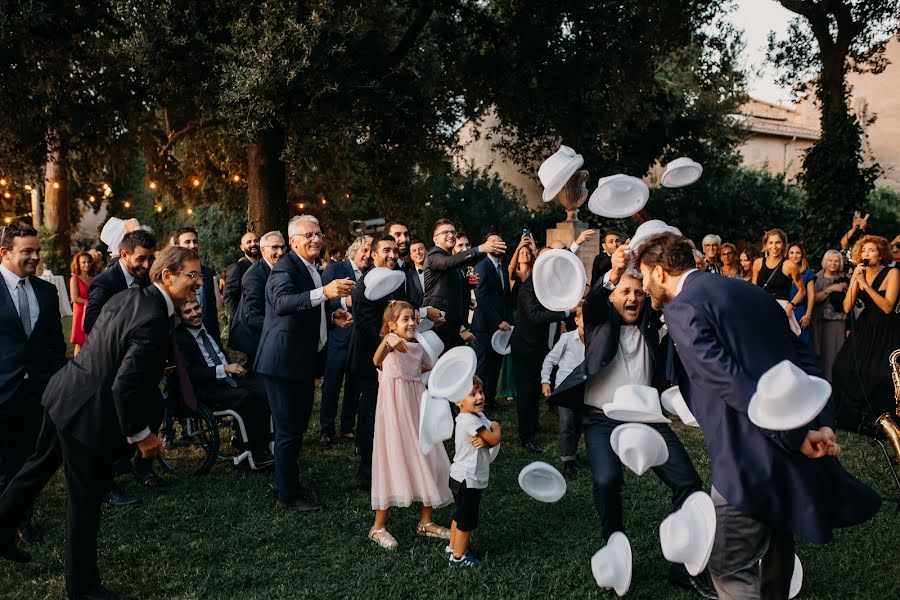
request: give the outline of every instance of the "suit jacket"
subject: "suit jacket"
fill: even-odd
[[[225,272],[223,297],[224,303],[229,315],[235,315],[238,309],[242,293],[242,279],[244,275],[254,263],[253,263],[245,256],[234,263],[228,266]]]
[[[182,323],[175,327],[173,334],[184,361],[185,369],[192,384],[196,387],[216,382],[216,367],[209,367],[194,336]]]
[[[567,318],[567,313],[562,311],[551,311],[542,306],[535,295],[533,277],[529,276],[519,287],[515,328],[510,339],[510,346],[513,353],[528,357],[530,364],[540,366],[544,358],[549,351],[549,327],[551,323],[561,321]]]
[[[590,379],[599,374],[612,362],[618,352],[621,327],[625,326],[622,317],[610,301],[611,291],[601,285],[593,288],[585,298],[582,310],[584,323],[585,359],[555,390],[549,400],[551,404],[573,408],[582,407],[584,398],[584,386]],[[660,313],[652,308],[648,297],[634,326],[639,328],[651,359],[652,385],[659,387],[663,384],[665,363],[662,346],[659,339],[659,331],[661,327]]]
[[[203,323],[208,332],[220,347],[222,346],[218,316],[217,295],[217,284],[214,271],[209,267],[202,265],[201,267],[203,286],[203,301],[201,307],[203,311]]]
[[[51,378],[43,395],[43,405],[58,430],[70,430],[73,436],[87,446],[94,448],[113,448],[125,445],[126,438],[158,423],[162,412],[159,384],[164,372],[165,363],[171,352],[170,323],[166,303],[161,293],[154,285],[117,294],[106,303],[90,337],[78,355]]]
[[[609,271],[611,270],[611,257],[605,250],[601,250],[594,260],[592,266],[590,283],[591,287],[595,286],[598,282],[602,281],[603,276]]]
[[[407,300],[402,286],[391,294],[378,300],[368,300],[365,296],[366,278],[365,274],[351,294],[354,322],[348,357],[348,363],[349,372],[353,373],[353,377],[370,385],[377,385],[377,371],[373,362],[374,354],[381,341],[381,330],[383,315],[386,307],[391,300]]]
[[[104,306],[112,297],[122,291],[128,289],[124,273],[118,261],[94,277],[88,291],[88,300],[85,308],[84,323],[84,330],[86,334],[90,333]],[[142,288],[150,284],[149,279],[145,278],[136,279],[138,286]]]
[[[794,431],[778,432],[761,429],[751,422],[746,412],[760,375],[782,360],[791,360],[809,374],[822,376],[814,357],[791,331],[782,308],[767,292],[746,282],[702,272],[688,274],[681,292],[664,308],[665,319],[677,351],[676,374],[682,394],[703,431],[711,462],[713,485],[732,506],[778,530],[790,532],[816,544],[831,541],[833,528],[857,524],[870,518],[880,507],[880,496],[845,471],[836,458],[809,459],[798,452],[807,430],[834,423],[830,406],[809,424]]]
[[[55,286],[35,276],[29,276],[29,280],[37,298],[39,314],[31,335],[26,336],[22,323],[5,282],[0,277],[0,345],[0,406],[13,398],[26,376],[42,391],[53,374],[65,364],[66,345],[63,337],[58,296]]]
[[[508,278],[506,265],[501,262],[500,267],[502,274],[498,273],[491,259],[483,259],[475,267],[475,271],[479,278],[475,288],[475,296],[477,304],[472,320],[472,331],[476,333],[491,334],[497,330],[500,323],[505,321],[511,324],[512,318],[510,300],[510,286]]]
[[[261,259],[247,270],[241,281],[242,294],[239,301],[238,308],[233,317],[231,324],[229,342],[230,347],[246,354],[252,359],[255,355],[262,333],[266,309],[266,285],[271,269],[265,260]]]
[[[312,305],[311,293],[316,287],[311,275],[299,256],[293,250],[280,259],[272,269],[266,284],[266,307],[262,334],[257,350],[253,371],[264,375],[302,382],[315,380],[318,362],[319,329],[321,320],[321,307]]]
[[[349,259],[342,260],[344,261],[330,263],[321,276],[323,285],[326,285],[336,279],[349,278],[356,282],[355,272]],[[352,334],[353,326],[346,329],[332,326],[329,333],[329,346],[349,346]],[[342,308],[341,299],[331,299],[326,301],[326,314],[330,325],[331,321],[331,315],[337,310]],[[353,313],[352,306],[349,311]]]
[[[446,323],[435,330],[441,338],[456,334],[467,319],[468,307],[468,298],[467,285],[459,267],[474,263],[484,257],[475,248],[454,255],[436,246],[431,249],[426,257],[424,277],[425,283],[424,304],[442,310],[446,313]]]
[[[410,262],[411,267],[406,270],[406,279],[405,288],[407,297],[410,303],[417,308],[425,306],[425,293],[423,285],[419,278],[417,268]]]

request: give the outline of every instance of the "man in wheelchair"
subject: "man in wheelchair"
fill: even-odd
[[[196,300],[192,299],[177,307],[176,312],[181,322],[174,330],[175,341],[183,358],[186,370],[197,397],[213,411],[231,409],[239,414],[244,423],[255,467],[260,468],[274,463],[274,458],[269,448],[269,430],[270,416],[264,385],[238,364],[230,363],[212,336],[208,334],[203,324],[203,312]]]

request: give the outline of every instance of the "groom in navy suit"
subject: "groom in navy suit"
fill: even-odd
[[[475,347],[477,358],[477,374],[484,383],[485,406],[490,409],[496,406],[496,391],[503,357],[494,350],[491,342],[493,334],[499,329],[508,330],[511,325],[510,287],[507,265],[502,262],[503,252],[495,251],[488,254],[487,258],[477,263],[474,269],[479,278],[475,288],[476,306],[472,320],[471,330],[475,336]],[[486,241],[502,242],[502,238],[496,234],[488,234]]]
[[[878,511],[881,501],[878,495],[844,470],[837,459],[841,450],[832,431],[833,417],[829,407],[805,426],[789,431],[765,431],[751,422],[746,411],[761,375],[783,360],[789,360],[810,375],[821,375],[813,356],[792,332],[780,306],[765,292],[742,281],[697,271],[692,248],[687,239],[669,232],[653,236],[638,249],[635,260],[642,272],[644,289],[651,297],[654,308],[661,309],[677,352],[676,375],[681,392],[704,433],[712,468],[712,496],[716,509],[716,536],[708,567],[721,598],[787,598],[793,568],[795,535],[817,544],[830,542],[833,529],[863,523]]]

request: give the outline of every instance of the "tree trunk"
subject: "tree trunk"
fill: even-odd
[[[247,161],[248,165],[247,181],[248,189],[248,220],[249,230],[260,236],[270,231],[279,230],[286,232],[287,220],[286,177],[285,166],[281,156],[285,146],[284,131],[278,127],[261,132],[252,143],[248,145]]]
[[[849,112],[845,80],[846,72],[846,56],[836,50],[828,53],[824,52],[820,53],[822,64],[817,92],[817,96],[821,106],[821,123],[823,130],[835,119],[846,119]]]
[[[53,237],[52,253],[53,257],[48,263],[68,265],[70,249],[71,202],[67,168],[65,162],[64,154],[59,151],[55,151],[47,162],[45,171],[44,216],[44,226]]]

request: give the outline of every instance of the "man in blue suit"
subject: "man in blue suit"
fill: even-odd
[[[498,330],[509,331],[511,321],[510,288],[507,265],[502,262],[503,251],[495,251],[489,253],[486,258],[475,265],[475,272],[479,277],[475,288],[476,308],[473,315],[471,329],[475,337],[475,347],[477,359],[477,368],[476,373],[484,383],[484,393],[486,409],[491,410],[496,407],[496,393],[498,380],[502,364],[502,356],[493,350],[491,342],[492,336]],[[487,235],[486,241],[502,242],[502,238],[497,233]]]
[[[787,359],[811,375],[821,375],[813,356],[792,332],[780,306],[765,292],[744,282],[697,271],[689,240],[669,232],[653,236],[638,249],[635,260],[642,272],[644,288],[656,309],[664,309],[665,320],[677,352],[676,375],[681,392],[704,433],[712,468],[712,496],[716,509],[716,536],[708,567],[721,598],[787,598],[792,571],[795,535],[817,544],[832,540],[832,529],[862,523],[876,514],[881,502],[878,495],[844,470],[837,459],[841,452],[832,430],[833,418],[829,407],[804,427],[789,431],[767,431],[753,424],[746,413],[760,377],[773,366]]]
[[[337,328],[332,331],[328,344],[320,410],[320,434],[319,445],[321,449],[331,448],[335,435],[335,425],[339,398],[342,386],[344,388],[343,409],[341,413],[341,437],[353,438],[355,428],[357,401],[351,390],[352,381],[349,377],[344,384],[348,356],[353,327]],[[348,249],[345,260],[329,264],[322,276],[322,282],[326,285],[337,279],[350,279],[355,282],[360,281],[370,264],[372,236],[362,236],[355,239]],[[326,308],[329,315],[339,309],[352,311],[348,305],[346,297],[328,300]]]
[[[266,310],[262,336],[257,351],[254,369],[263,379],[275,427],[275,476],[278,507],[299,512],[319,511],[321,507],[302,487],[299,478],[298,458],[313,406],[316,371],[319,353],[325,346],[328,338],[325,301],[348,296],[355,286],[355,282],[348,278],[336,279],[324,286],[315,265],[323,244],[323,236],[317,219],[309,215],[300,215],[291,219],[288,226],[289,245],[293,249],[272,268],[266,286]],[[352,324],[352,317],[342,308],[332,314],[332,323],[341,328]]]

